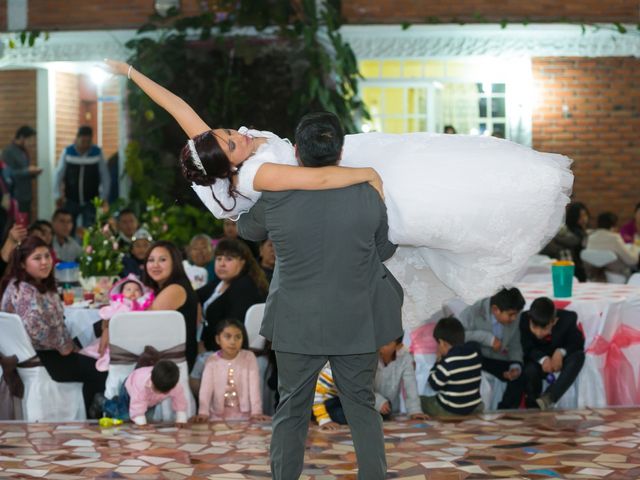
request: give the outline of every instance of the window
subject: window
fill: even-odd
[[[445,125],[453,125],[458,133],[492,135],[504,138],[508,136],[507,107],[507,83],[498,79],[484,80],[492,69],[487,67],[486,61],[403,59],[370,59],[360,61],[360,71],[364,78],[361,82],[361,96],[371,115],[371,119],[362,122],[362,131],[380,131],[390,133],[415,132],[419,131],[442,132]]]

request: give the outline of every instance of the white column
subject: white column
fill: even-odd
[[[129,141],[128,132],[127,99],[127,78],[120,76],[120,83],[119,120],[119,146],[118,155],[119,159],[118,174],[118,178],[111,181],[119,181],[119,194],[120,198],[129,199],[130,187],[131,182],[128,176],[123,176],[125,169],[125,163],[126,159],[125,152]]]
[[[37,70],[37,116],[36,121],[38,158],[36,163],[44,170],[38,178],[38,219],[50,219],[54,209],[53,186],[55,171],[56,154],[55,150],[56,142],[55,106],[56,78],[55,71],[43,68]]]

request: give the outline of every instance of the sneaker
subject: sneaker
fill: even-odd
[[[538,399],[537,397],[536,402],[539,407],[542,411],[551,409],[553,407],[554,403],[551,398],[549,394],[543,394]]]
[[[101,393],[97,393],[94,397],[93,401],[89,408],[87,413],[89,419],[100,419],[103,415],[103,408],[105,401],[105,396]]]

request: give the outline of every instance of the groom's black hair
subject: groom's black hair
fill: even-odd
[[[295,139],[298,155],[302,164],[307,167],[319,167],[331,165],[336,165],[339,161],[344,141],[344,131],[340,121],[337,116],[329,112],[316,112],[305,115],[300,121],[295,132]]]

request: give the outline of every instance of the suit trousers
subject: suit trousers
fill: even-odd
[[[563,366],[555,381],[546,391],[551,398],[552,402],[557,403],[575,381],[584,363],[585,355],[583,351],[576,351],[566,356],[563,360]],[[525,384],[526,404],[527,408],[539,408],[535,400],[540,396],[542,389],[542,381],[546,378],[547,374],[543,372],[542,368],[539,362],[527,361],[524,368]]]
[[[382,420],[375,408],[375,398],[373,388],[378,359],[378,352],[358,355],[344,355],[336,356],[295,354],[276,351],[278,369],[280,402],[273,418],[273,432],[271,442],[271,465],[272,477],[277,480],[298,480],[303,470],[306,439],[318,375],[328,360],[332,369],[332,374],[347,421],[350,428],[358,463],[358,480],[381,480],[385,478],[386,466]]]
[[[504,378],[503,374],[509,370],[512,362],[503,360],[494,359],[482,357],[482,369],[486,371],[503,382],[506,382],[506,388],[502,399],[498,404],[498,409],[519,409],[524,387],[524,381],[522,373],[514,380],[508,381]]]

